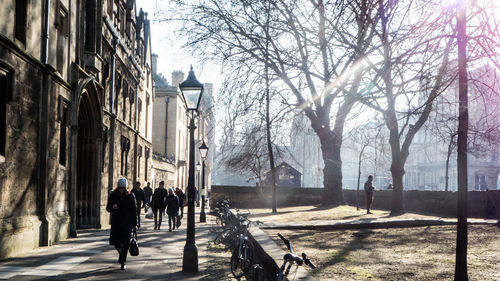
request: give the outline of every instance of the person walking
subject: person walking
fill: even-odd
[[[131,238],[132,232],[137,225],[137,220],[136,201],[133,194],[129,193],[127,189],[128,184],[126,178],[120,178],[117,184],[117,188],[112,191],[107,201],[106,209],[111,215],[110,245],[113,245],[119,253],[118,261],[121,266],[121,271],[126,268],[125,264]]]
[[[131,192],[134,194],[136,202],[136,208],[138,223],[137,221],[137,226],[139,229],[141,225],[140,222],[140,212],[143,207],[144,207],[145,203],[145,195],[144,191],[140,188],[141,184],[139,181],[136,181],[134,187]]]
[[[145,187],[144,187],[145,203],[144,205],[145,213],[147,213],[147,207],[151,206],[150,205],[151,199],[153,192],[153,191],[150,185],[150,182],[147,182],[147,186]]]
[[[373,186],[373,175],[369,175],[367,180],[364,185],[365,195],[366,193],[367,210],[367,214],[372,214],[370,211],[372,202],[373,200],[373,191],[375,188],[375,186]]]
[[[152,208],[154,216],[155,230],[160,230],[161,225],[162,221],[162,217],[165,210],[166,204],[167,191],[164,187],[164,181],[160,181],[159,186],[160,187],[156,188],[152,196]]]
[[[174,230],[177,226],[177,222],[176,220],[178,215],[179,207],[179,202],[178,198],[175,194],[173,188],[168,188],[167,205],[166,211],[167,211],[169,226],[169,231],[172,231],[172,223],[174,224],[173,225]]]
[[[179,207],[181,214],[181,218],[183,218],[183,211],[184,205],[185,195],[182,190],[178,187],[175,188],[175,193],[177,196],[179,200]]]

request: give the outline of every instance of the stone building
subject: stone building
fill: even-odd
[[[155,113],[153,120],[153,158],[154,184],[156,187],[161,180],[165,181],[167,187],[174,186],[184,189],[187,185],[187,168],[186,161],[188,158],[188,136],[187,123],[188,123],[186,110],[181,97],[177,86],[170,85],[164,77],[156,73],[156,57],[154,54],[153,59],[153,71],[155,78],[155,101],[153,105]],[[179,71],[172,72],[172,83],[178,84],[184,80],[184,74]]]
[[[455,133],[457,129],[458,103],[458,85],[454,84],[437,98],[434,111],[430,117],[435,126],[427,126],[418,132],[410,148],[410,154],[405,168],[406,172],[404,177],[405,189],[432,190],[445,190],[448,176],[448,190],[457,191],[457,173],[456,138]],[[471,69],[469,74],[471,78],[469,84],[469,99],[468,110],[469,114],[468,159],[467,165],[468,190],[482,191],[500,189],[500,167],[499,146],[500,140],[497,127],[500,122],[500,100],[497,94],[500,88],[498,84],[498,74],[496,70],[488,66]],[[446,173],[446,163],[448,157],[448,173]]]
[[[187,186],[188,170],[188,161],[189,149],[188,145],[189,137],[189,130],[187,129],[189,120],[185,106],[178,85],[185,79],[183,71],[173,71],[170,85],[166,78],[156,72],[156,55],[153,55],[153,70],[155,82],[155,93],[153,125],[153,159],[154,181],[156,186],[160,180],[164,180],[167,186],[175,186],[185,190]],[[210,148],[214,148],[214,127],[212,108],[213,104],[212,87],[212,83],[205,83],[201,103],[200,101],[199,113],[195,120],[197,128],[195,132],[195,158],[198,164],[200,160],[198,148],[201,144],[203,138],[209,147],[209,154],[205,163],[205,182],[208,187],[211,179],[211,175],[213,152]],[[200,185],[200,171],[197,171],[195,183],[197,187]]]
[[[0,0],[2,19],[0,26],[0,80],[2,92],[0,96],[0,258],[11,256],[76,235],[78,229],[108,227],[109,215],[105,209],[107,198],[119,177],[124,176],[131,182],[136,180],[145,181],[150,179],[152,118],[153,86],[151,73],[150,31],[146,13],[136,11],[135,1],[112,0],[58,1]]]

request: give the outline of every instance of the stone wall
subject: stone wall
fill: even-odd
[[[404,204],[406,212],[412,212],[426,214],[431,214],[441,216],[455,216],[457,205],[457,192],[433,191],[411,191],[404,191]],[[231,206],[237,208],[271,208],[272,189],[267,187],[213,186],[211,191],[210,206],[214,207],[216,202],[224,198],[228,198],[231,202]],[[468,192],[468,209],[469,217],[488,218],[500,218],[500,207],[500,191],[489,191],[485,192],[475,191]],[[315,205],[320,204],[323,194],[323,188],[289,188],[277,187],[277,203],[278,207],[307,205]],[[390,210],[392,199],[392,190],[375,190],[374,195],[373,208],[377,209]],[[356,206],[357,190],[343,190],[345,202],[350,205]],[[359,191],[359,206],[365,209],[365,195],[363,190]]]

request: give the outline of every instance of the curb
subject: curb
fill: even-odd
[[[267,267],[263,268],[273,276],[275,276],[278,274],[279,268],[283,262],[283,257],[287,252],[283,251],[267,234],[258,227],[253,226],[249,230],[251,235],[255,245],[259,245],[262,251],[264,251],[267,257],[260,257],[262,262],[265,264],[269,264],[274,270],[269,271]],[[291,273],[294,273],[294,280],[309,281],[314,281],[319,280],[312,277],[307,270],[306,270],[301,266],[297,266],[297,270],[295,274],[293,271],[293,266]],[[276,279],[274,277],[270,280]]]
[[[457,223],[456,219],[439,219],[435,220],[429,219],[404,219],[400,220],[388,220],[384,221],[362,220],[347,220],[334,222],[330,221],[321,221],[311,224],[304,224],[303,222],[295,223],[285,223],[281,224],[277,223],[267,223],[259,227],[263,229],[279,229],[302,230],[332,230],[355,229],[365,229],[388,228],[397,228],[416,227],[427,226],[450,225],[456,225]],[[468,225],[494,225],[498,222],[494,220],[469,220]]]

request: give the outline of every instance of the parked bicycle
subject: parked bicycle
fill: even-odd
[[[254,251],[253,246],[248,239],[248,227],[251,222],[247,220],[245,221],[241,221],[239,229],[240,233],[239,233],[234,241],[235,242],[230,264],[231,264],[231,271],[233,275],[237,278],[239,278],[246,274],[252,265],[254,258]]]
[[[223,227],[226,225],[229,220],[231,215],[230,208],[229,209],[230,204],[229,200],[225,199],[217,203],[216,210],[216,221],[217,225],[221,225]]]

